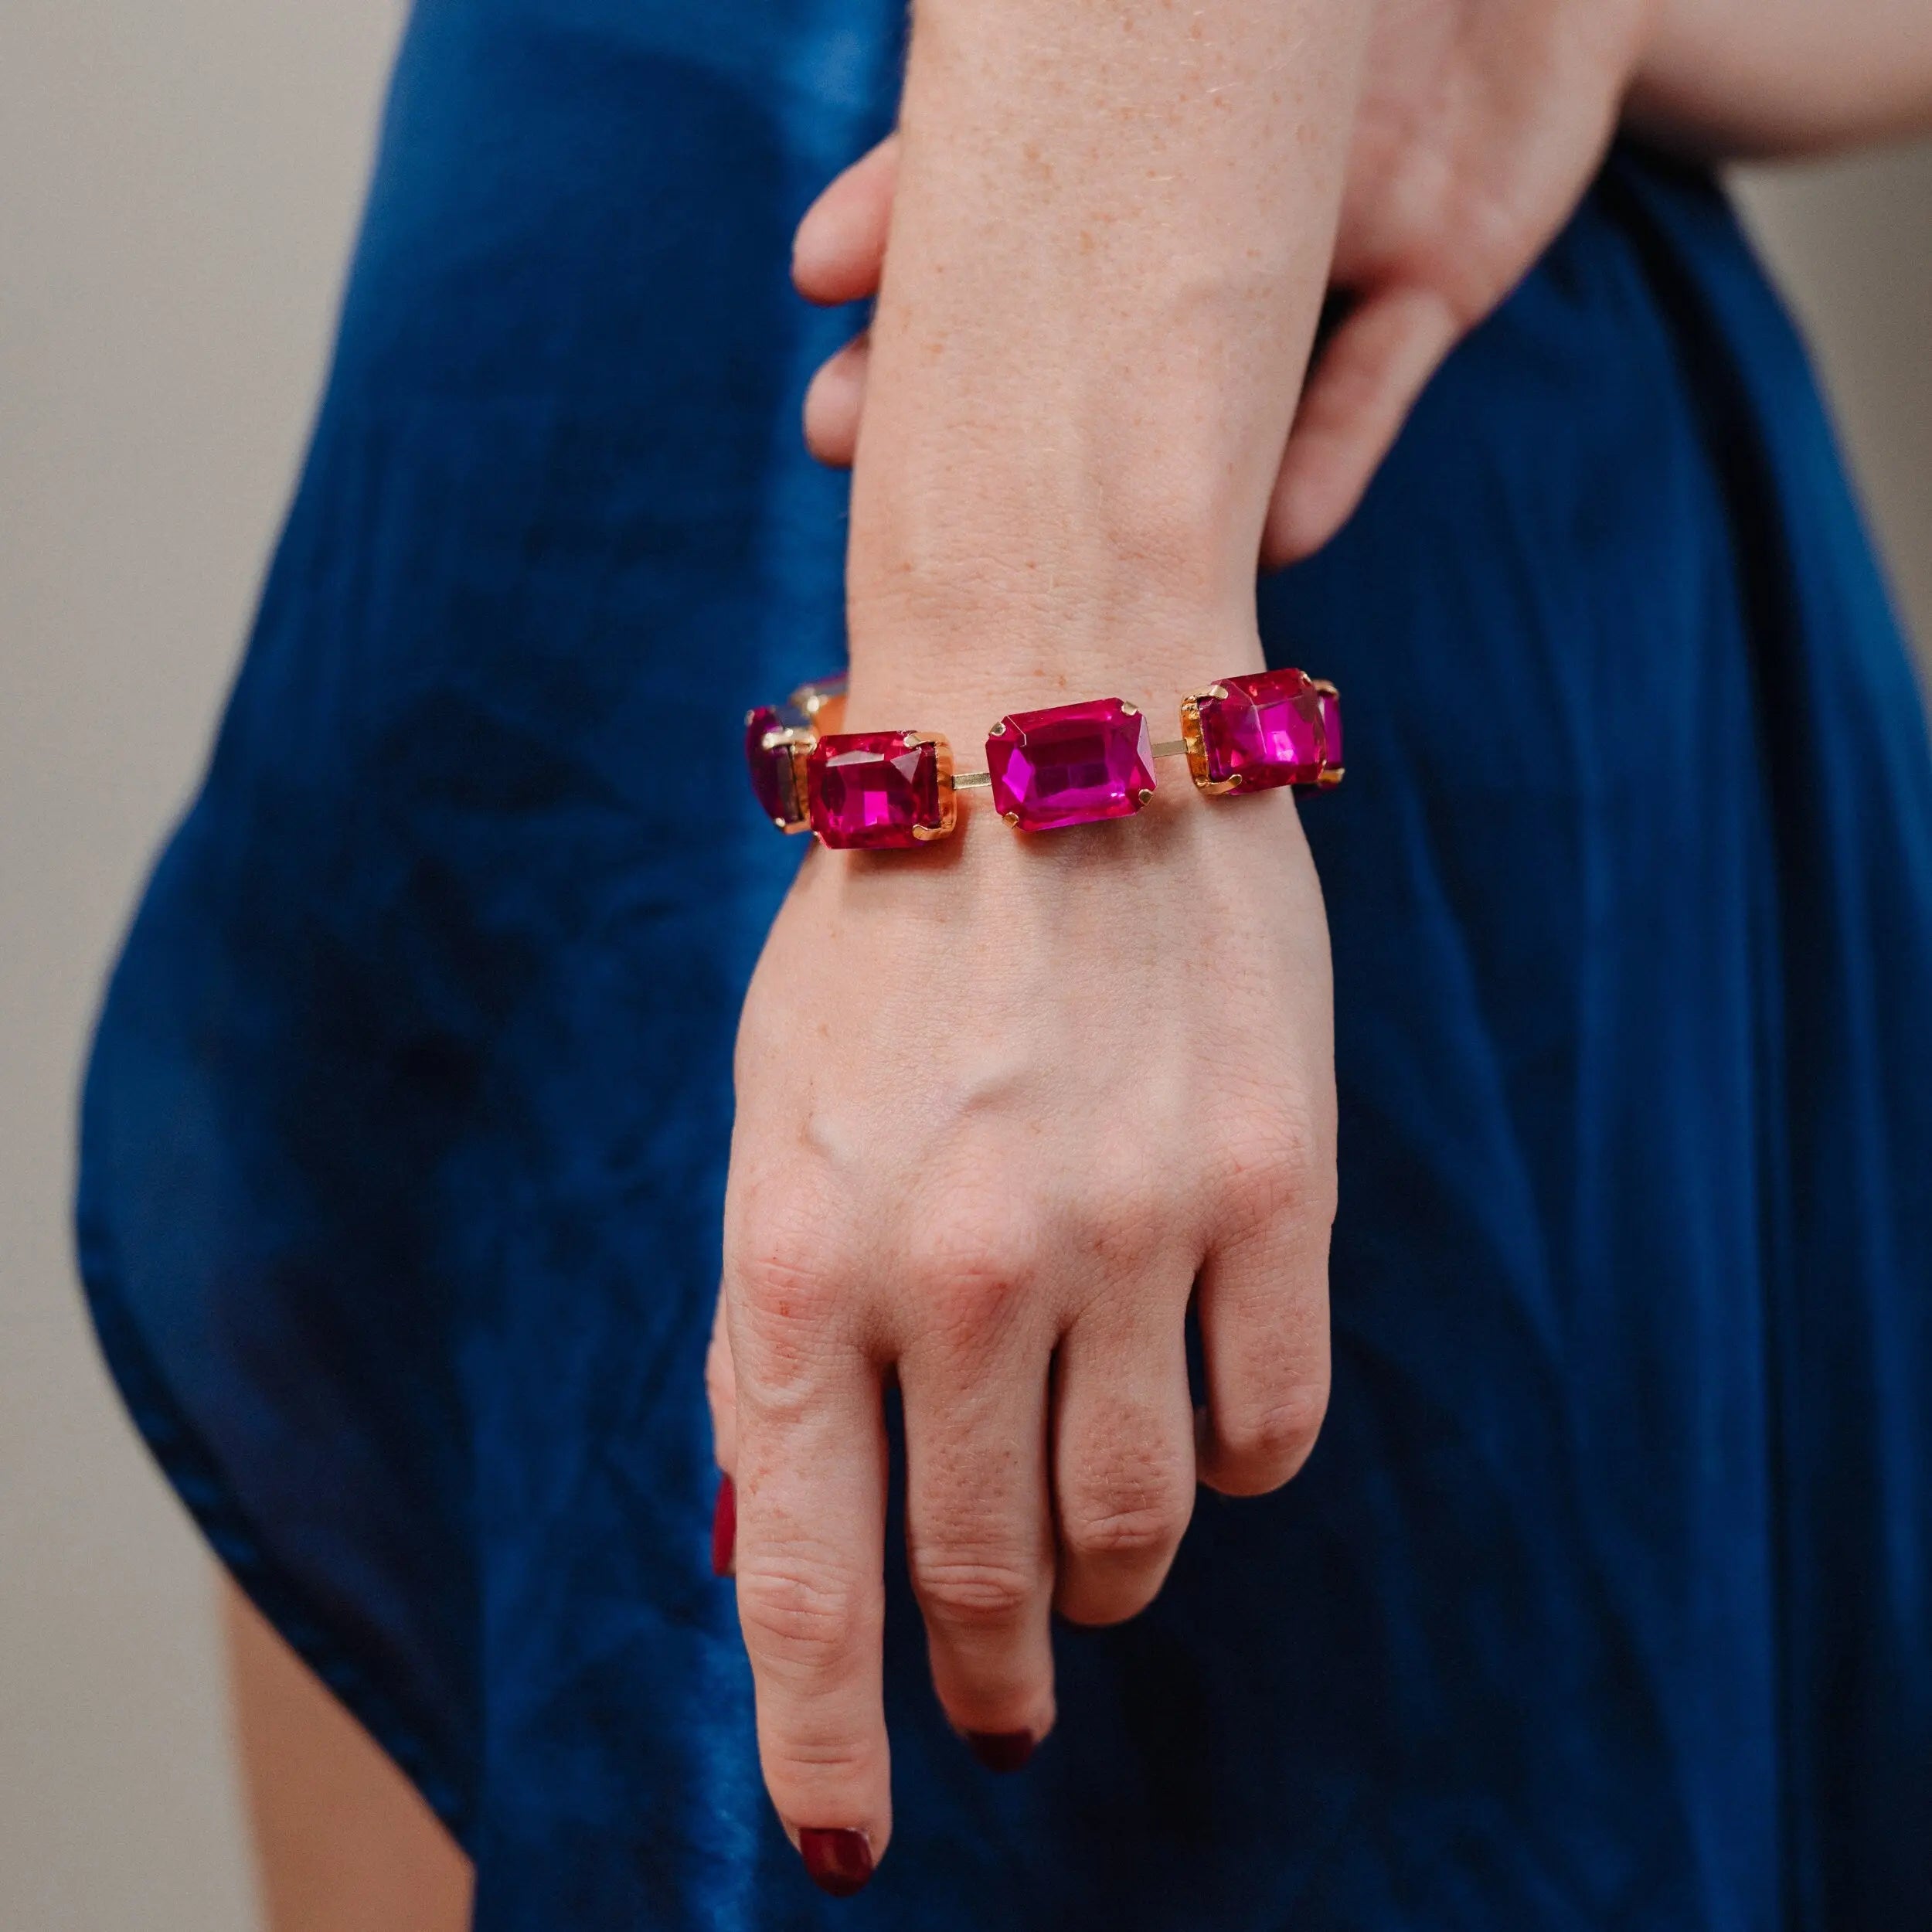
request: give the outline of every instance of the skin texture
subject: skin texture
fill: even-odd
[[[1600,161],[1653,22],[1651,0],[1383,0],[1375,12],[1330,274],[1336,318],[1303,393],[1273,488],[1258,558],[1264,566],[1283,565],[1321,548],[1351,512],[1423,385],[1453,345],[1508,292],[1567,218]],[[895,134],[835,182],[800,226],[794,273],[801,293],[825,304],[865,298],[876,292],[893,218],[900,158]],[[806,439],[821,461],[843,465],[855,451],[873,354],[862,335],[821,370],[807,400]]]
[[[1346,304],[1304,391],[1271,503],[1260,561],[1279,566],[1318,550],[1351,512],[1422,388],[1451,347],[1508,292],[1566,219],[1596,166],[1616,118],[1658,144],[1701,159],[1798,155],[1912,134],[1932,125],[1932,10],[1918,0],[1766,0],[1743,18],[1733,0],[1383,0],[1376,9],[1331,279]],[[797,235],[794,274],[801,294],[826,305],[869,298],[877,291],[899,160],[894,135],[840,176],[808,213]],[[808,397],[804,433],[815,454],[837,468],[851,464],[863,405],[870,344],[862,335],[822,369]]]

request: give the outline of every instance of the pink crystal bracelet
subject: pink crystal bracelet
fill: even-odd
[[[1196,786],[1209,797],[1290,786],[1331,788],[1342,779],[1341,707],[1335,686],[1291,668],[1229,676],[1182,701],[1180,740],[1155,743],[1139,709],[1120,699],[1104,699],[1004,716],[990,728],[986,770],[957,774],[945,738],[919,730],[834,734],[844,706],[842,679],[804,685],[779,707],[759,707],[747,716],[746,748],[752,784],[761,807],[782,831],[811,831],[828,847],[896,849],[945,838],[955,828],[958,791],[990,786],[995,808],[1009,825],[1032,832],[1124,817],[1138,811],[1155,795],[1156,759],[1185,756]]]

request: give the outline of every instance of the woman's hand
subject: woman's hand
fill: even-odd
[[[1138,819],[1025,839],[971,814],[956,845],[888,856],[814,852],[771,934],[743,1015],[721,1307],[709,1370],[720,1464],[738,1479],[736,1574],[767,1781],[785,1825],[828,1889],[853,1889],[886,1846],[891,1813],[880,1686],[886,1385],[903,1393],[911,1562],[942,1704],[991,1762],[1015,1762],[1053,1722],[1049,1611],[1098,1623],[1132,1614],[1160,1587],[1200,1480],[1243,1494],[1285,1480],[1308,1451],[1327,1390],[1325,1267],[1334,1139],[1325,932],[1307,849],[1285,794],[1209,805],[1169,785]],[[1651,0],[1378,0],[1364,90],[1362,0],[1239,0],[1211,12],[1146,0],[919,0],[900,136],[832,185],[800,230],[797,280],[818,301],[879,295],[873,331],[821,371],[807,409],[813,448],[855,468],[849,566],[852,728],[936,728],[969,750],[1001,712],[1111,692],[1161,716],[1208,676],[1257,665],[1253,569],[1315,549],[1345,517],[1435,364],[1514,283],[1568,215],[1596,166],[1650,38]],[[1207,1410],[1192,1417],[1182,1334],[1192,1294],[1206,1344]],[[1301,371],[1325,288],[1345,298],[1298,411]]]
[[[1327,937],[1309,857],[1289,794],[1205,801],[1170,764],[1154,800],[1134,819],[1024,836],[969,794],[954,842],[913,853],[812,852],[767,944],[743,1019],[714,1389],[720,1460],[736,1478],[736,1580],[767,1781],[781,1817],[823,1883],[848,1884],[886,1845],[890,1804],[881,1693],[886,1385],[902,1392],[909,1471],[907,1532],[940,1698],[990,1758],[1013,1761],[1053,1722],[1049,1611],[1098,1623],[1131,1615],[1160,1587],[1202,1479],[1244,1494],[1284,1481],[1309,1448],[1327,1389],[1325,1253],[1335,1177]],[[901,114],[902,143],[853,485],[847,576],[851,730],[917,727],[948,736],[965,766],[1002,713],[1113,695],[1170,720],[1183,692],[1260,664],[1253,563],[1325,282],[1361,45],[1357,0],[1257,0],[1209,12],[1142,0],[919,0]],[[1207,1412],[1197,1434],[1185,1366],[1185,1313],[1196,1295],[1207,1356]]]
[[[1453,345],[1508,293],[1566,221],[1598,166],[1648,38],[1655,0],[1376,0],[1331,275],[1340,311],[1304,388],[1275,482],[1260,560],[1270,566],[1288,563],[1320,548],[1349,515],[1428,379]],[[794,274],[801,294],[824,304],[866,298],[875,292],[891,218],[899,155],[893,136],[833,182],[800,224]],[[807,398],[806,440],[821,461],[849,464],[858,435],[870,353],[862,335],[821,369]]]
[[[1335,1161],[1327,939],[1318,889],[1291,794],[1219,802],[1162,795],[1135,820],[1022,838],[980,810],[955,852],[810,855],[760,962],[741,1026],[723,1317],[710,1376],[721,1460],[738,1482],[737,1586],[769,1788],[788,1824],[856,1826],[883,1852],[890,1816],[879,1644],[886,1469],[882,1392],[895,1379],[903,1399],[910,1574],[927,1621],[933,1680],[949,1720],[995,1766],[1019,1761],[1055,1719],[1049,1611],[1088,1624],[1130,1617],[1157,1593],[1189,1519],[1196,1478],[1235,1495],[1272,1489],[1299,1468],[1319,1428],[1328,1383],[1325,1271]],[[1209,1397],[1198,1440],[1184,1354],[1183,1318],[1196,1287]]]

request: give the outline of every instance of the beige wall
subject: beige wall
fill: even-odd
[[[225,1747],[205,1568],[194,1541],[129,1436],[96,1364],[70,1281],[65,1225],[71,1086],[97,978],[157,834],[196,772],[298,453],[319,370],[395,15],[386,0],[273,6],[258,0],[4,0],[0,14],[0,1926],[12,1932],[243,1932],[253,1913]],[[1751,200],[1812,319],[1921,634],[1932,637],[1932,151],[1763,184]]]
[[[243,1932],[256,1920],[226,1750],[206,1563],[107,1394],[71,1285],[66,1230],[71,1087],[98,977],[157,835],[197,770],[305,431],[396,15],[387,0],[0,0],[0,1928],[5,1932]]]
[[[1892,578],[1926,664],[1932,665],[1932,144],[1798,169],[1753,170],[1739,182],[1745,209],[1812,341]]]

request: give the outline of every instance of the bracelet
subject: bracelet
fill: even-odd
[[[960,791],[990,787],[995,808],[1009,825],[1025,831],[1046,830],[1133,815],[1155,796],[1156,760],[1185,756],[1196,787],[1210,798],[1283,787],[1330,789],[1342,780],[1340,695],[1333,685],[1289,668],[1228,676],[1182,700],[1179,740],[1153,742],[1146,719],[1134,705],[1114,697],[1006,716],[993,725],[985,741],[987,769],[958,774],[944,736],[914,730],[838,734],[832,728],[842,719],[846,680],[832,678],[801,686],[779,707],[757,707],[746,718],[746,752],[753,794],[774,825],[787,833],[810,830],[828,848],[870,849],[906,848],[944,838],[954,831]]]

